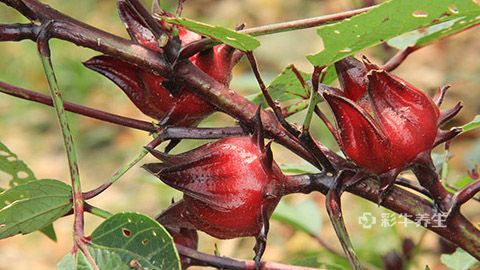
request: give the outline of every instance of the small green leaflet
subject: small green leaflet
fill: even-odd
[[[161,17],[161,19],[173,24],[180,25],[192,31],[220,42],[231,46],[242,51],[252,51],[260,46],[260,42],[255,38],[251,35],[239,33],[233,30],[224,27],[211,25],[200,22],[195,21],[190,19],[177,17],[178,18]]]
[[[457,1],[445,0],[390,0],[381,4],[367,12],[339,22],[321,27],[317,31],[318,35],[323,39],[324,45],[324,50],[314,55],[307,56],[310,62],[316,66],[329,65],[345,57],[353,54],[366,48],[374,46],[402,34],[421,28],[441,23],[463,17],[467,14],[480,14],[480,5],[471,0],[461,0]],[[430,36],[421,42],[429,42],[433,39],[442,37],[441,30],[439,35]],[[452,31],[447,27],[447,31]]]
[[[441,262],[451,269],[454,270],[467,270],[480,262],[475,258],[462,249],[461,248],[457,248],[457,250],[452,254],[445,254],[441,256]]]
[[[276,100],[280,102],[289,102],[287,108],[288,115],[290,115],[308,108],[311,88],[311,83],[308,82],[311,80],[311,74],[298,70],[298,72],[301,76],[306,84],[306,89],[305,89],[295,73],[292,66],[288,66],[268,85],[267,89],[273,100]],[[255,103],[264,107],[268,107],[267,103],[262,93],[260,92],[249,96],[246,98]],[[330,84],[337,78],[335,70],[332,66],[327,69],[323,83]]]
[[[127,270],[131,269],[128,263],[124,262],[119,255],[111,251],[89,245],[87,249],[95,261],[99,269],[108,269],[123,270]],[[62,258],[62,259],[57,265],[57,270],[94,270],[93,266],[89,263],[82,251],[78,251],[77,253],[73,254],[68,254]]]
[[[171,237],[165,229],[156,221],[147,216],[137,213],[128,212],[116,214],[106,220],[95,229],[91,236],[91,244],[95,247],[111,251],[119,255],[124,263],[130,263],[133,259],[141,268],[154,269],[165,269],[180,270],[180,260],[173,241]]]
[[[318,169],[309,163],[305,162],[298,164],[281,164],[279,165],[283,173],[292,174],[300,174],[315,173],[319,173]]]
[[[272,219],[279,221],[292,227],[296,229],[304,232],[310,235],[319,236],[322,226],[322,222],[320,214],[320,210],[317,205],[313,200],[308,199],[296,204],[287,204],[284,200],[280,201],[280,202],[272,215]]]
[[[307,89],[304,88],[293,70],[293,66],[288,66],[271,82],[267,88],[267,90],[274,100],[277,100],[281,102],[291,100],[308,100],[309,96],[310,87],[306,85]],[[253,95],[248,98],[256,104],[260,104],[265,107],[268,106],[261,92]],[[306,83],[310,79],[311,75],[305,72],[299,71],[298,72]]]
[[[462,132],[463,133],[467,132],[469,131],[480,127],[480,115],[476,115],[474,119],[470,122],[466,124],[461,127],[463,129]]]
[[[16,186],[0,193],[0,239],[12,236],[18,234],[26,234],[44,228],[67,213],[72,208],[71,197],[71,187],[57,180],[40,180],[38,181],[32,181],[22,185]]]

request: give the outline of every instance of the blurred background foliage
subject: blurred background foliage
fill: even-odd
[[[443,108],[450,107],[461,99],[466,107],[451,125],[461,125],[471,120],[480,110],[480,28],[475,28],[415,52],[394,72],[432,95],[439,86],[447,83],[452,85]],[[435,235],[411,224],[406,227],[402,224],[384,228],[379,222],[389,211],[356,197],[346,194],[343,198],[344,218],[360,258],[372,269],[384,269],[384,257],[393,258],[402,254],[402,247],[411,239],[416,246],[421,243],[415,250],[416,255],[407,269],[423,269],[427,263],[431,269],[444,269],[439,260],[441,252],[447,251],[449,246]],[[0,98],[0,140],[28,164],[39,178],[68,180],[68,171],[61,136],[53,110],[45,106],[21,100],[2,94]],[[231,27],[243,22],[249,27],[343,11],[374,4],[374,0],[195,0],[190,0],[185,3],[184,16],[208,23]],[[313,236],[277,221],[272,222],[268,246],[263,260],[318,266],[324,263],[331,269],[347,269],[347,261],[327,250],[322,243],[326,243],[332,250],[341,251],[324,209],[324,197],[319,194],[289,196],[285,199],[294,215],[306,202],[311,210],[305,217],[310,227],[318,230]],[[74,137],[78,150],[83,190],[89,190],[104,182],[122,165],[134,157],[150,139],[145,133],[69,114]],[[115,113],[149,121],[148,117],[142,115],[113,83],[98,74],[83,67],[80,63],[99,53],[61,41],[52,40],[53,60],[59,82],[66,100]],[[166,186],[137,166],[125,175],[122,180],[91,202],[112,212],[127,210],[142,212],[154,216],[168,206],[172,198],[181,199],[181,194]],[[71,247],[71,218],[64,218],[54,223],[57,232],[58,244],[39,233],[14,237],[0,241],[0,269],[52,269]],[[322,44],[314,29],[258,37],[262,44],[256,53],[261,71],[266,81],[270,81],[288,65],[295,64],[300,70],[311,72],[312,68],[304,56],[321,50]],[[0,80],[48,94],[48,88],[34,43],[30,41],[0,43]],[[44,2],[84,22],[121,36],[128,36],[117,14],[115,1],[84,0],[80,1],[49,0]],[[465,176],[467,170],[480,162],[479,131],[463,134],[452,143],[448,181],[453,183]],[[217,248],[221,255],[247,259],[252,257],[253,239],[218,240],[201,233],[200,250],[211,253]],[[247,63],[243,61],[235,68],[231,88],[245,95],[260,91]],[[362,52],[375,63],[385,63],[396,51],[384,45]],[[302,161],[283,148],[277,146],[273,149],[277,163],[302,166]],[[1,4],[0,23],[26,22],[22,16]],[[336,148],[335,142],[317,119],[313,126],[315,136],[330,147]],[[217,113],[203,122],[201,126],[221,126],[235,124],[230,117]],[[477,201],[471,202],[462,208],[473,222],[480,223]],[[377,219],[377,224],[368,229],[361,226],[357,220],[367,212]],[[102,220],[87,214],[86,227],[91,232]],[[199,141],[186,141],[174,150],[181,152],[205,142]],[[299,122],[304,118],[300,112],[289,119]],[[163,1],[173,8],[176,1]],[[151,0],[144,0],[144,5],[151,6]],[[0,173],[0,185],[6,184]],[[149,157],[141,163],[154,160]]]

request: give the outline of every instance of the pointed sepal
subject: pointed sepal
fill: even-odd
[[[361,62],[355,58],[349,56],[335,63],[335,68],[337,73],[341,88],[342,88],[345,96],[353,101],[357,101],[360,97],[366,93],[367,85],[366,75],[368,71],[365,65]]]
[[[385,151],[389,149],[388,141],[382,131],[376,125],[373,119],[361,108],[350,100],[344,97],[328,93],[323,93],[323,97],[328,103],[334,114],[337,124],[338,136],[340,140],[340,146],[343,152],[358,165],[362,167],[369,168],[372,172],[377,173],[381,172],[385,169],[383,165],[385,157]]]
[[[438,127],[441,127],[455,117],[460,111],[463,107],[463,104],[460,100],[455,106],[451,108],[441,112],[438,121]]]
[[[144,19],[140,17],[138,13],[129,3],[129,1],[121,0],[117,2],[120,17],[124,23],[126,27],[128,33],[132,39],[143,46],[155,51],[162,52],[157,38],[147,25]]]
[[[392,167],[399,167],[414,159],[419,152],[429,149],[431,149],[437,133],[437,121],[439,114],[439,110],[430,98],[420,90],[383,70],[371,70],[368,74],[368,86],[367,90],[375,116],[384,133],[387,134],[396,156],[393,160]]]

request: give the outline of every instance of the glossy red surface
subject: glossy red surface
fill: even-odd
[[[207,102],[188,89],[183,88],[177,89],[169,89],[165,85],[165,78],[154,74],[149,71],[142,70],[131,64],[104,55],[95,57],[85,62],[86,66],[102,74],[107,77],[120,87],[136,106],[145,114],[160,121],[165,125],[188,126],[193,126],[210,114],[214,112],[214,108]],[[229,84],[231,73],[233,48],[223,45],[219,45],[211,49],[195,55],[189,59],[204,72],[225,85]],[[159,45],[157,38],[138,16],[135,12],[130,9],[125,3],[119,6],[121,17],[127,28],[128,33],[134,41],[148,48],[159,52],[163,50]],[[180,28],[178,32],[183,46],[200,39],[199,35],[184,29]],[[176,82],[168,82],[172,87]]]
[[[337,122],[339,142],[344,153],[358,165],[374,173],[379,174],[395,169],[403,168],[413,161],[419,154],[432,148],[438,130],[437,125],[439,111],[432,99],[423,92],[410,84],[369,63],[368,67],[368,73],[362,72],[367,70],[363,63],[346,58],[347,63],[336,64],[342,86],[356,88],[352,90],[342,89],[347,94],[323,93],[335,116]],[[366,81],[362,98],[350,93],[360,93],[359,87],[364,80]]]
[[[275,196],[277,190],[281,189],[284,182],[284,177],[277,165],[274,162],[270,172],[269,166],[263,165],[263,153],[250,136],[223,139],[213,143],[207,144],[191,151],[169,158],[167,162],[159,164],[147,164],[147,169],[158,176],[162,181],[184,193],[185,217],[194,227],[215,237],[223,239],[246,236],[256,236],[259,232],[263,223],[262,209],[269,218],[281,196]]]

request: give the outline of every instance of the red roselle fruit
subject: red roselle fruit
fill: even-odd
[[[96,71],[107,77],[120,87],[137,107],[145,114],[160,121],[160,125],[194,126],[207,116],[214,112],[214,108],[208,103],[188,89],[178,87],[175,82],[170,82],[165,78],[154,74],[149,71],[140,69],[134,65],[107,55],[103,55],[92,58],[84,63],[87,67]],[[189,60],[203,71],[221,83],[228,85],[230,80],[232,67],[239,60],[233,60],[232,56],[234,48],[224,45],[218,45],[213,48],[192,56]],[[134,41],[152,50],[163,53],[163,48],[153,33],[138,14],[124,1],[118,2],[120,16],[125,25],[130,36]],[[178,33],[183,46],[200,39],[200,35],[179,27]],[[170,31],[165,23],[158,23],[166,32]]]
[[[454,137],[459,130],[446,131],[438,130],[440,126],[455,115],[461,108],[460,104],[444,113],[440,113],[438,106],[443,98],[445,87],[438,98],[438,104],[419,89],[371,63],[365,57],[363,63],[352,57],[348,57],[335,64],[342,90],[320,85],[323,96],[333,112],[337,123],[337,130],[333,131],[336,138],[342,150],[355,164],[371,173],[378,175],[381,181],[381,190],[380,201],[385,193],[393,184],[398,174],[408,168],[426,167],[435,172],[429,155],[433,147]],[[430,181],[424,185],[431,190],[439,186]]]
[[[198,229],[217,238],[224,239],[253,236],[257,237],[256,254],[255,260],[259,262],[265,247],[265,238],[268,231],[268,221],[274,209],[283,195],[292,192],[288,178],[284,176],[276,163],[272,160],[272,153],[269,146],[264,147],[262,131],[259,124],[254,134],[249,136],[226,138],[178,155],[166,155],[155,150],[151,150],[152,154],[164,162],[143,165],[145,169],[161,179],[165,183],[184,193],[183,200],[169,208],[162,216],[163,224]]]

